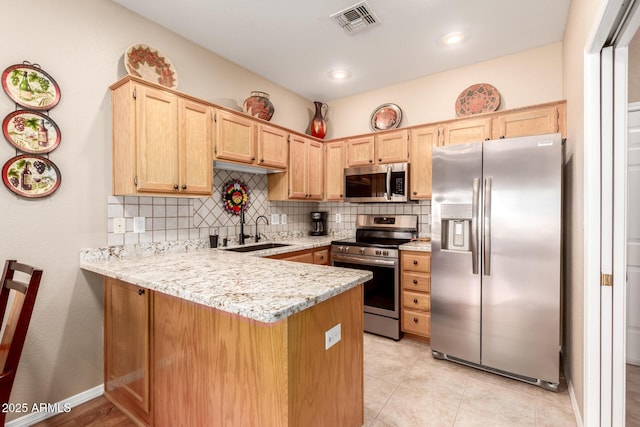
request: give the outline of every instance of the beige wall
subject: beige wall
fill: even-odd
[[[369,123],[371,113],[380,105],[389,102],[397,104],[403,110],[402,127],[456,118],[454,107],[455,102],[460,93],[469,86],[476,83],[489,83],[496,87],[501,94],[501,103],[498,110],[509,109],[563,99],[562,78],[563,73],[562,56],[562,42],[510,55],[391,86],[354,96],[334,100],[329,103],[327,138],[335,138],[370,132]]]
[[[567,103],[567,143],[565,149],[565,228],[564,232],[565,250],[565,295],[566,299],[565,326],[565,343],[567,374],[572,384],[582,419],[584,419],[585,374],[584,355],[584,327],[585,323],[584,302],[584,153],[583,145],[584,137],[584,54],[590,33],[595,22],[600,0],[572,1],[564,37],[563,66],[564,70],[563,88]]]
[[[100,278],[78,269],[79,249],[105,245],[107,241],[107,199],[111,189],[111,105],[108,87],[125,74],[121,56],[130,44],[146,43],[159,49],[171,59],[179,75],[179,90],[225,105],[240,105],[252,89],[269,92],[277,110],[272,121],[299,131],[306,130],[313,107],[312,103],[195,45],[107,0],[67,0],[60,2],[34,0],[29,3],[30,10],[37,11],[32,20],[5,19],[0,29],[2,39],[1,68],[27,60],[39,64],[56,79],[62,90],[62,100],[49,114],[61,129],[62,143],[48,156],[61,169],[62,183],[57,193],[47,199],[33,200],[20,199],[4,188],[0,188],[0,260],[14,258],[44,268],[44,276],[11,400],[20,403],[54,403],[102,383],[102,291]],[[14,156],[16,151],[7,143],[0,141],[0,165]],[[16,109],[3,92],[0,96],[0,117]],[[16,414],[9,414],[8,419],[16,418]]]

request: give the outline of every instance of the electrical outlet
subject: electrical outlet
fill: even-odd
[[[136,233],[143,233],[146,231],[145,226],[145,217],[134,217],[133,222],[133,232]]]
[[[278,225],[280,222],[280,215],[278,214],[271,214],[271,225]]]
[[[125,232],[125,226],[126,222],[124,217],[119,217],[121,218],[114,218],[113,221],[113,230],[114,234],[124,234]]]
[[[287,215],[285,214],[281,214],[281,224],[287,224]]]
[[[335,222],[337,223],[341,223],[342,219],[341,213],[336,213],[335,216]]]
[[[341,340],[341,324],[339,323],[333,327],[325,332],[325,350],[327,350]]]

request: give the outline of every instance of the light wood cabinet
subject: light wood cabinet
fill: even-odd
[[[444,123],[442,126],[442,132],[443,136],[441,142],[442,145],[448,145],[465,143],[483,141],[491,138],[491,125],[492,121],[491,117],[478,117],[480,118],[460,119],[455,121]]]
[[[269,167],[286,170],[288,165],[288,140],[289,134],[287,131],[271,126],[262,124],[258,125],[257,140],[257,165],[265,167]]]
[[[217,110],[215,114],[216,133],[214,148],[214,154],[216,159],[251,164],[256,160],[256,126],[254,121],[247,117],[221,110]]]
[[[376,135],[375,138],[375,156],[377,164],[400,163],[409,161],[409,142],[408,131],[406,130],[399,130]]]
[[[284,260],[290,261],[320,265],[330,265],[330,246],[323,246],[321,247],[286,253],[278,254],[267,257],[267,258]]]
[[[132,81],[112,87],[113,129],[113,195],[157,194],[204,196],[212,194],[211,135],[211,107],[180,97],[173,93]]]
[[[506,138],[562,132],[564,131],[565,103],[549,105],[518,110],[511,112],[505,112],[495,117],[492,123],[492,139]]]
[[[121,409],[144,424],[151,425],[150,388],[150,297],[150,292],[136,286],[111,278],[105,278],[104,287],[104,347],[105,351],[104,368],[105,395]]]
[[[430,335],[430,260],[431,254],[428,252],[406,251],[401,251],[401,273],[402,295],[402,310],[401,323],[403,332],[410,334],[421,339],[429,339]]]
[[[344,169],[346,165],[345,145],[343,141],[333,141],[325,144],[325,200],[332,201],[343,200],[344,196]]]
[[[374,164],[375,154],[375,138],[373,134],[361,137],[353,138],[347,138],[346,145],[347,167],[351,167],[366,166]]]
[[[289,164],[288,171],[284,173],[268,174],[268,200],[300,200],[313,201],[322,200],[324,183],[324,147],[322,142],[292,134],[289,143]]]
[[[433,147],[437,146],[441,131],[439,126],[425,126],[411,129],[410,138],[410,188],[412,200],[418,200],[431,199],[432,193],[432,153]]]

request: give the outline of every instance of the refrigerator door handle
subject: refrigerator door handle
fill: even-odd
[[[479,243],[478,239],[479,237],[478,227],[479,228],[478,218],[479,198],[479,178],[474,178],[473,181],[472,212],[471,227],[471,246],[472,268],[472,274],[478,274],[479,258],[479,253],[478,249]]]
[[[483,257],[484,263],[483,274],[488,277],[491,273],[490,269],[491,263],[491,202],[492,182],[492,178],[484,178],[484,212],[483,219],[484,223],[483,240]]]
[[[392,167],[388,165],[387,169],[386,178],[386,184],[385,182],[386,188],[386,196],[387,200],[391,200],[392,199],[391,188],[391,177]]]

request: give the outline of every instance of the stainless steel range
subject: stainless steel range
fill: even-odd
[[[397,340],[401,339],[400,322],[400,276],[399,245],[406,243],[417,237],[418,233],[418,215],[357,215],[356,222],[356,238],[347,240],[333,241],[331,247],[331,259],[334,266],[372,271],[373,275],[372,279],[364,283],[364,330],[373,333]]]

